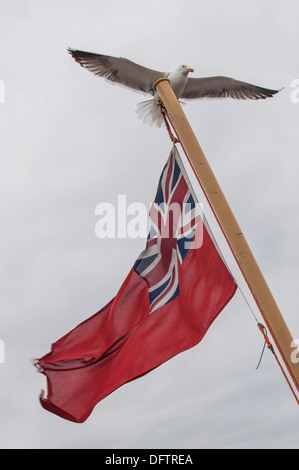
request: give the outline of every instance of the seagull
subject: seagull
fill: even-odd
[[[137,104],[136,112],[139,118],[146,124],[159,127],[163,124],[163,119],[158,105],[159,97],[153,86],[157,80],[164,77],[168,78],[175,94],[178,99],[190,100],[208,98],[226,98],[228,97],[236,99],[264,99],[272,96],[280,91],[265,88],[224,76],[217,76],[197,78],[192,78],[188,76],[190,72],[194,72],[193,68],[186,65],[181,65],[172,72],[161,72],[145,67],[125,58],[117,57],[82,51],[76,49],[68,48],[68,51],[72,56],[80,65],[96,75],[105,79],[111,83],[126,87],[137,92],[152,96],[152,98]]]

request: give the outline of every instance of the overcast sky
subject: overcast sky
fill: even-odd
[[[128,203],[142,202],[148,206],[155,196],[159,176],[172,147],[166,131],[145,126],[136,118],[135,107],[143,96],[107,83],[78,66],[67,52],[67,47],[124,57],[157,70],[170,71],[182,63],[194,67],[196,76],[226,75],[270,88],[285,88],[272,99],[253,102],[228,100],[192,102],[184,110],[248,241],[294,338],[299,338],[298,298],[299,250],[299,168],[298,149],[299,105],[291,101],[291,81],[299,77],[299,3],[295,0],[252,0],[250,4],[237,0],[150,0],[110,0],[0,0],[0,78],[5,84],[5,103],[0,105],[1,296],[0,337],[5,343],[6,362],[0,365],[0,448],[299,448],[299,418],[298,407],[271,353],[266,349],[260,368],[255,370],[263,345],[263,340],[252,314],[239,290],[199,345],[179,355],[144,377],[122,387],[98,404],[85,424],[74,424],[45,411],[39,404],[39,392],[46,387],[45,378],[34,369],[31,360],[49,352],[51,343],[104,306],[116,293],[145,244],[145,239],[98,239],[95,233],[95,207],[102,202],[116,204],[119,193],[126,195]],[[215,231],[234,276],[239,280],[240,276],[215,227]],[[193,178],[194,188],[213,227],[213,219]],[[249,303],[255,308],[245,288],[241,286]]]

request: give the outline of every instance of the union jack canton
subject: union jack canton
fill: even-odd
[[[149,213],[150,219],[150,228],[146,246],[134,264],[134,270],[147,281],[149,290],[150,313],[170,302],[179,294],[179,279],[178,274],[179,268],[190,249],[195,249],[200,247],[202,243],[202,211],[191,186],[176,147],[174,146],[161,175],[154,203],[151,205]]]

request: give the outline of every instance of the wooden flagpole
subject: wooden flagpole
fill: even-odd
[[[296,387],[299,392],[299,362],[292,361],[292,352],[294,358],[294,342],[291,346],[293,339],[281,313],[242,232],[204,154],[182,109],[175,95],[167,78],[163,78],[154,83],[154,87],[158,93],[176,131],[182,145],[192,165],[200,184],[215,215],[240,269],[281,355]]]

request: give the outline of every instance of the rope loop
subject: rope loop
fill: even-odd
[[[288,384],[291,391],[298,405],[299,405],[299,399],[283,368],[281,364],[269,339],[266,327],[262,324],[261,323],[257,323],[258,326],[260,330],[264,337],[265,341],[261,356],[258,365],[256,368],[256,370],[259,366],[265,349],[266,344],[273,354],[279,367],[280,367],[281,371],[283,374],[285,379]]]
[[[163,117],[165,124],[169,134],[169,136],[173,144],[179,143],[179,140],[174,136],[172,132],[169,124],[167,119],[168,115],[165,107],[161,100],[162,99],[158,99],[157,104]]]
[[[257,366],[256,368],[257,370],[260,365],[265,349],[266,344],[269,350],[270,349],[273,354],[275,354],[274,349],[268,337],[267,329],[266,328],[263,324],[259,323],[257,323],[258,326],[263,335],[265,340],[261,355]]]

